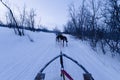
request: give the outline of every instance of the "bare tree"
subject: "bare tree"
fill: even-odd
[[[73,26],[76,32],[78,32],[77,29],[78,31],[77,27],[78,29],[77,22],[77,18],[76,14],[77,16],[76,11],[74,5],[72,5],[69,7],[69,11],[71,19],[71,23]],[[71,25],[71,27],[72,27],[72,26]]]
[[[36,14],[34,10],[35,9],[31,9],[29,14],[28,15],[27,21],[27,25],[33,32],[35,28],[35,18]]]
[[[10,6],[9,8],[2,0],[0,0],[3,5],[8,9],[13,20],[16,28],[14,28],[16,34],[22,36],[23,35],[20,30],[19,28],[16,20],[11,9],[10,10]]]
[[[105,11],[104,15],[105,19],[105,23],[106,23],[110,30],[111,31],[116,31],[114,32],[118,31],[118,30],[120,27],[120,5],[119,0],[108,0],[106,3],[106,5],[104,11]]]
[[[6,13],[6,21],[9,28],[12,28],[10,27],[15,26],[15,24],[11,14],[8,10]],[[15,31],[15,27],[14,29],[14,30],[17,35],[16,29]]]
[[[101,0],[90,0],[91,10],[92,15],[91,16],[91,28],[93,32],[93,36],[95,36],[95,29],[97,29],[97,28],[98,24],[97,26],[98,22],[98,21],[101,17],[98,16],[100,15],[99,12],[101,5]]]
[[[120,5],[119,0],[107,0],[105,4],[104,12],[103,13],[104,21],[106,25],[106,26],[108,29],[107,28],[108,32],[107,30],[108,35],[106,37],[105,41],[109,47],[112,52],[115,53],[119,53],[120,55],[120,45],[119,47],[120,43],[119,29],[120,27]],[[111,54],[114,55],[116,54]]]
[[[72,34],[82,39],[87,37],[88,38],[83,40],[89,40],[90,43],[94,50],[98,44],[104,54],[108,51],[104,50],[107,48],[107,49],[109,48],[112,53],[112,56],[116,55],[116,53],[118,53],[120,54],[120,22],[120,1],[118,0],[105,0],[108,2],[103,6],[102,6],[104,2],[101,2],[101,0],[89,0],[89,3],[88,0],[87,0],[87,4],[85,0],[83,0],[82,5],[79,9],[76,10],[74,6],[75,5],[70,6],[69,11],[70,15],[70,19],[67,23],[64,28],[65,32]],[[89,4],[90,6],[87,5]]]
[[[75,5],[70,6],[69,10],[70,16],[71,19],[69,20],[65,28],[65,30],[69,33],[73,32],[71,33],[73,33],[80,38],[82,38],[83,37],[85,28],[88,28],[89,24],[90,24],[91,14],[90,12],[85,5],[85,0],[83,0],[82,5],[82,7],[81,5],[77,11],[74,6]]]
[[[26,8],[25,5],[21,14],[20,12],[20,26],[23,27],[22,29],[22,33],[24,36],[24,27],[26,27],[27,14]]]

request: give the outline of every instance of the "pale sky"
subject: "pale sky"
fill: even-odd
[[[63,27],[62,27],[67,21],[69,17],[68,6],[70,6],[73,2],[76,5],[82,4],[81,3],[80,4],[81,0],[3,0],[3,2],[5,2],[10,6],[11,6],[12,9],[14,9],[14,11],[19,13],[19,10],[21,10],[25,4],[26,6],[26,8],[29,9],[33,8],[36,11],[38,20],[42,19],[41,20],[41,24],[46,26],[50,29],[54,28],[56,25],[59,29],[63,29]],[[0,2],[0,19],[2,18],[3,20],[3,14],[5,17],[5,13],[6,9]]]

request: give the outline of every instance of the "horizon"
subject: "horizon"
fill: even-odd
[[[16,0],[5,0],[2,2],[5,2],[13,11],[16,16],[17,13],[18,15],[21,10],[22,12],[23,7],[26,6],[26,9],[34,9],[37,15],[36,18],[37,16],[37,23],[39,23],[44,26],[48,28],[49,29],[54,29],[56,27],[61,30],[63,29],[63,24],[64,26],[67,22],[69,18],[69,13],[68,9],[71,4],[75,4],[73,5],[77,6],[81,4],[79,2],[82,0],[68,0],[70,1],[66,0],[51,0],[53,1],[46,0],[42,1],[44,0],[38,0],[40,1],[34,0],[35,1],[31,0],[33,1],[29,0],[20,0],[19,2]],[[7,9],[0,3],[0,9],[2,12],[1,14],[0,12],[1,17],[0,15],[0,20],[2,19],[4,23],[5,19],[6,18],[2,18],[5,17]]]

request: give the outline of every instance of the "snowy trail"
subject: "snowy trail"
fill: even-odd
[[[30,42],[25,43],[26,41],[26,39],[24,43],[24,40],[21,40],[20,45],[19,43],[15,44],[16,47],[9,49],[8,50],[10,51],[1,51],[1,60],[0,62],[5,64],[6,65],[1,64],[0,69],[1,73],[0,71],[0,79],[5,80],[34,80],[34,78],[40,69],[50,60],[54,57],[60,53],[58,53],[59,49],[57,48],[56,47],[55,41],[53,37],[49,36],[49,34],[45,34],[41,33],[43,34],[42,36],[37,34],[36,33],[37,37],[33,35],[32,37],[35,39],[35,43],[28,43]],[[46,41],[50,39],[49,38],[53,40],[48,41]],[[0,47],[4,49],[6,46],[4,47]],[[6,59],[7,56],[10,59]],[[59,65],[56,65],[56,68],[58,68],[57,66]],[[5,43],[5,41],[0,41],[3,42]],[[11,44],[13,43],[15,42],[11,42]],[[52,79],[54,77],[53,75]],[[52,35],[54,35],[53,33]],[[38,37],[39,36],[41,37]],[[19,49],[20,48],[22,49]],[[5,54],[2,54],[3,53]],[[59,69],[58,70],[59,72]]]
[[[55,41],[55,34],[49,33],[41,33],[43,32],[37,33],[27,32],[34,41],[32,44],[25,35],[25,37],[20,37],[13,35],[14,34],[10,31],[4,29],[0,31],[0,39],[1,37],[0,44],[0,80],[34,80],[35,77],[39,70],[44,67],[45,64],[56,56],[60,54],[60,50],[62,50],[63,53],[76,60],[86,68],[92,75],[95,80],[120,80],[120,75],[119,77],[120,71],[119,64],[109,63],[109,61],[103,61],[106,60],[102,58],[98,55],[86,44],[78,40],[76,40],[67,35],[68,39],[68,47],[64,47],[64,48],[57,43]],[[83,76],[84,71],[74,63],[66,58],[64,56],[64,66],[66,71],[71,75],[74,80],[83,80]],[[59,59],[57,59],[52,63],[43,71],[46,75],[45,80],[61,80],[60,73],[60,63]]]
[[[70,56],[75,59],[81,64],[84,66],[85,66],[86,69],[93,75],[94,79],[99,80],[119,80],[120,77],[119,76],[120,72],[119,74],[118,71],[114,70],[110,65],[110,67],[106,65],[105,65],[102,63],[101,62],[97,57],[95,54],[97,54],[93,51],[91,50],[93,49],[89,49],[91,48],[78,41],[71,40],[72,43],[70,44],[75,44],[66,49],[64,49],[65,53],[66,53]],[[77,77],[75,80],[76,80],[79,78]],[[73,67],[72,65],[71,69]],[[76,45],[79,44],[81,45]],[[103,67],[104,65],[104,69]],[[103,77],[100,77],[101,76]]]

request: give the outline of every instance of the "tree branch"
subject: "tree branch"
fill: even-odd
[[[12,11],[10,8],[11,7],[9,7],[1,0],[1,3],[9,10],[12,17],[15,23],[16,28],[17,26],[18,35],[22,36],[22,33],[20,31],[18,27],[17,21],[16,21]]]

